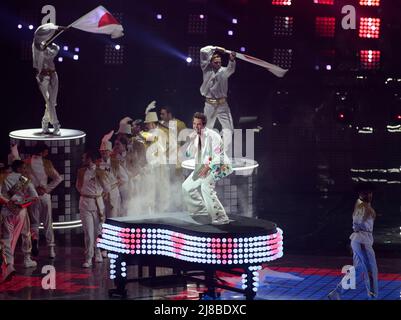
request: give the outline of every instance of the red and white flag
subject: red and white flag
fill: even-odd
[[[278,77],[283,77],[289,69],[284,69],[276,65],[271,64],[265,61],[251,56],[236,52],[236,57],[240,59],[267,69],[269,71]],[[231,51],[226,50],[226,52],[230,53]]]
[[[109,34],[113,39],[123,36],[123,28],[121,24],[113,17],[109,11],[102,6],[98,6],[98,7],[91,11],[74,22],[69,26],[78,29],[88,32],[96,33]]]

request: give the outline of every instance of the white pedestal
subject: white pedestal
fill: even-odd
[[[28,158],[32,153],[34,146],[38,143],[44,143],[49,146],[49,154],[48,159],[51,160],[56,169],[65,180],[52,192],[53,221],[55,229],[64,230],[81,227],[78,207],[79,195],[75,187],[76,177],[77,171],[81,164],[81,157],[85,150],[85,141],[86,133],[80,130],[68,129],[61,129],[61,136],[55,136],[50,134],[46,135],[41,134],[41,129],[28,129],[13,131],[9,133],[10,141],[11,144],[17,144],[20,155],[22,159]]]
[[[256,212],[256,195],[257,181],[256,177],[259,164],[255,160],[244,158],[236,158],[231,159],[234,172],[228,176],[220,180],[216,184],[216,191],[221,202],[227,213],[236,214],[249,217],[253,217]],[[183,161],[182,165],[183,166],[185,178],[195,169],[195,163],[194,159]]]

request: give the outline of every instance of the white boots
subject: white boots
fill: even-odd
[[[97,263],[101,263],[103,262],[103,258],[102,253],[100,250],[101,249],[96,249],[95,252],[95,262]],[[82,266],[84,268],[90,268],[92,265],[92,259],[86,259]]]
[[[31,256],[29,254],[24,256],[24,261],[23,263],[25,268],[32,268],[37,266],[37,262],[31,259]]]
[[[54,129],[52,133],[54,135],[60,136],[61,135],[61,131],[60,129],[61,127],[59,123],[58,122],[54,124],[53,125]]]
[[[92,261],[91,260],[87,260],[83,263],[82,267],[85,268],[90,268],[92,265]]]
[[[103,257],[101,252],[98,248],[98,250],[96,250],[95,257],[95,262],[98,263],[102,263],[103,261]]]
[[[42,134],[48,134],[57,135],[57,136],[61,135],[61,127],[59,122],[53,124],[53,126],[54,130],[52,131],[49,130],[49,124],[46,120],[42,120]]]

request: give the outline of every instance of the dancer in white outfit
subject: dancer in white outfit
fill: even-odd
[[[92,266],[92,260],[95,255],[95,262],[101,263],[103,260],[101,252],[96,246],[96,238],[101,235],[101,223],[105,221],[104,209],[105,208],[102,196],[102,192],[109,192],[104,183],[104,171],[97,168],[95,163],[96,159],[95,155],[91,152],[87,152],[82,156],[83,167],[78,170],[76,185],[77,190],[80,194],[79,209],[84,232],[85,244],[85,261],[81,267],[88,268]]]
[[[355,283],[357,284],[359,280],[363,280],[366,290],[368,299],[376,299],[378,296],[378,270],[375,255],[373,248],[373,226],[376,215],[376,211],[372,208],[371,203],[373,195],[374,186],[369,183],[360,183],[358,186],[358,190],[359,196],[356,202],[353,214],[353,232],[350,237],[353,254],[353,266],[355,269]],[[329,293],[328,298],[332,300],[340,300],[345,290],[342,285],[343,279],[336,287],[334,290]]]
[[[1,245],[3,249],[4,259],[2,267],[2,282],[10,280],[15,272],[14,263],[14,253],[20,234],[22,238],[22,250],[24,254],[24,268],[37,267],[36,261],[31,260],[31,244],[30,227],[28,215],[26,208],[19,208],[13,203],[22,203],[27,197],[31,197],[32,201],[37,200],[38,195],[34,187],[27,177],[27,173],[25,163],[20,160],[15,160],[12,164],[12,168],[13,172],[6,177],[1,186],[1,201],[5,204],[1,209],[1,217],[2,223],[0,224],[1,228]]]
[[[200,51],[200,63],[203,74],[203,82],[200,88],[200,93],[205,99],[204,113],[208,120],[206,127],[212,129],[215,124],[216,118],[218,119],[222,127],[223,131],[224,150],[228,151],[232,140],[232,135],[234,128],[230,108],[227,102],[228,88],[228,79],[235,71],[236,66],[235,57],[235,52],[230,53],[229,61],[227,67],[222,67],[222,61],[219,52],[224,53],[226,52],[224,48],[213,46],[205,46]]]
[[[60,135],[60,124],[56,112],[58,88],[58,77],[55,68],[54,59],[57,55],[59,51],[59,46],[54,43],[48,43],[56,33],[56,31],[65,29],[65,27],[58,26],[51,23],[47,23],[38,27],[34,34],[34,38],[32,46],[33,62],[33,66],[37,72],[36,79],[40,90],[45,100],[45,112],[42,121],[42,133],[46,134],[51,133],[55,135]],[[50,132],[48,127],[49,123],[54,127],[54,131]]]
[[[184,203],[188,206],[188,210],[193,214],[209,214],[212,219],[212,224],[225,224],[229,223],[229,219],[224,209],[217,196],[215,189],[215,182],[232,173],[232,168],[229,159],[223,149],[221,136],[213,130],[205,127],[207,119],[203,113],[195,113],[193,117],[193,127],[194,131],[190,136],[189,144],[183,145],[187,157],[195,158],[195,169],[184,182],[182,186],[183,196]]]
[[[54,250],[55,244],[54,234],[52,222],[52,210],[51,197],[50,193],[63,181],[63,179],[54,167],[51,161],[46,158],[50,148],[44,144],[39,144],[35,147],[33,155],[26,161],[27,166],[28,176],[34,185],[39,196],[39,200],[28,209],[31,223],[32,245],[32,256],[38,256],[39,252],[39,226],[42,219],[43,223],[46,238],[46,242],[49,249],[49,257],[54,259],[56,255]],[[49,182],[49,177],[51,181]]]
[[[105,193],[103,198],[105,205],[105,213],[107,218],[111,218],[118,217],[120,209],[121,201],[120,193],[118,188],[119,184],[117,179],[119,163],[115,159],[111,160],[112,144],[109,140],[110,134],[105,135],[101,143],[100,150],[101,157],[97,163],[98,168],[104,171],[105,175],[105,184],[108,185],[109,193]]]

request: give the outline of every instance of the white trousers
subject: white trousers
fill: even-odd
[[[110,191],[107,198],[104,199],[105,207],[105,213],[107,218],[112,218],[120,216],[120,212],[121,200],[119,189],[116,187]]]
[[[39,230],[40,222],[43,221],[44,228],[47,246],[51,247],[55,245],[54,233],[53,228],[51,198],[50,194],[45,194],[40,196],[38,201],[33,204],[29,209],[29,214],[31,225],[31,229],[32,239],[39,240]]]
[[[22,209],[18,215],[12,215],[4,216],[1,226],[1,241],[6,265],[7,264],[14,265],[14,254],[16,246],[18,239],[21,234],[22,240],[22,252],[26,255],[30,254],[32,247],[31,243],[30,226],[28,214],[26,209]]]
[[[226,103],[217,107],[210,104],[206,102],[204,108],[204,113],[207,117],[207,121],[206,128],[213,129],[217,118],[218,119],[222,127],[224,147],[224,151],[228,151],[230,146],[232,142],[232,136],[234,128],[232,117],[229,105]]]
[[[374,251],[372,246],[367,244],[363,244],[352,240],[351,245],[353,253],[353,265],[355,269],[355,280],[357,287],[363,281],[368,294],[370,292],[374,293],[377,298],[378,294],[378,270]],[[339,294],[341,296],[347,290],[342,287],[342,280],[338,284],[335,289]]]
[[[80,216],[82,223],[84,233],[85,251],[85,261],[91,260],[94,256],[95,252],[100,250],[96,246],[97,242],[96,241],[98,236],[101,235],[101,223],[98,210],[85,210],[84,208],[80,208]]]
[[[120,206],[119,209],[119,216],[124,217],[128,215],[128,206],[130,198],[130,185],[128,182],[119,186],[118,188],[121,200]]]
[[[57,73],[54,73],[50,76],[44,76],[42,81],[37,81],[40,90],[44,98],[46,104],[45,108],[45,112],[42,121],[42,127],[45,126],[47,127],[49,123],[53,125],[59,122],[57,117],[56,110],[57,101],[58,87],[58,78]]]
[[[208,213],[211,217],[213,219],[217,218],[217,216],[224,216],[228,218],[224,208],[218,198],[215,189],[215,182],[211,174],[209,174],[203,178],[193,179],[194,172],[192,172],[184,182],[182,185],[183,201],[185,206],[186,205],[189,212],[196,214]]]

